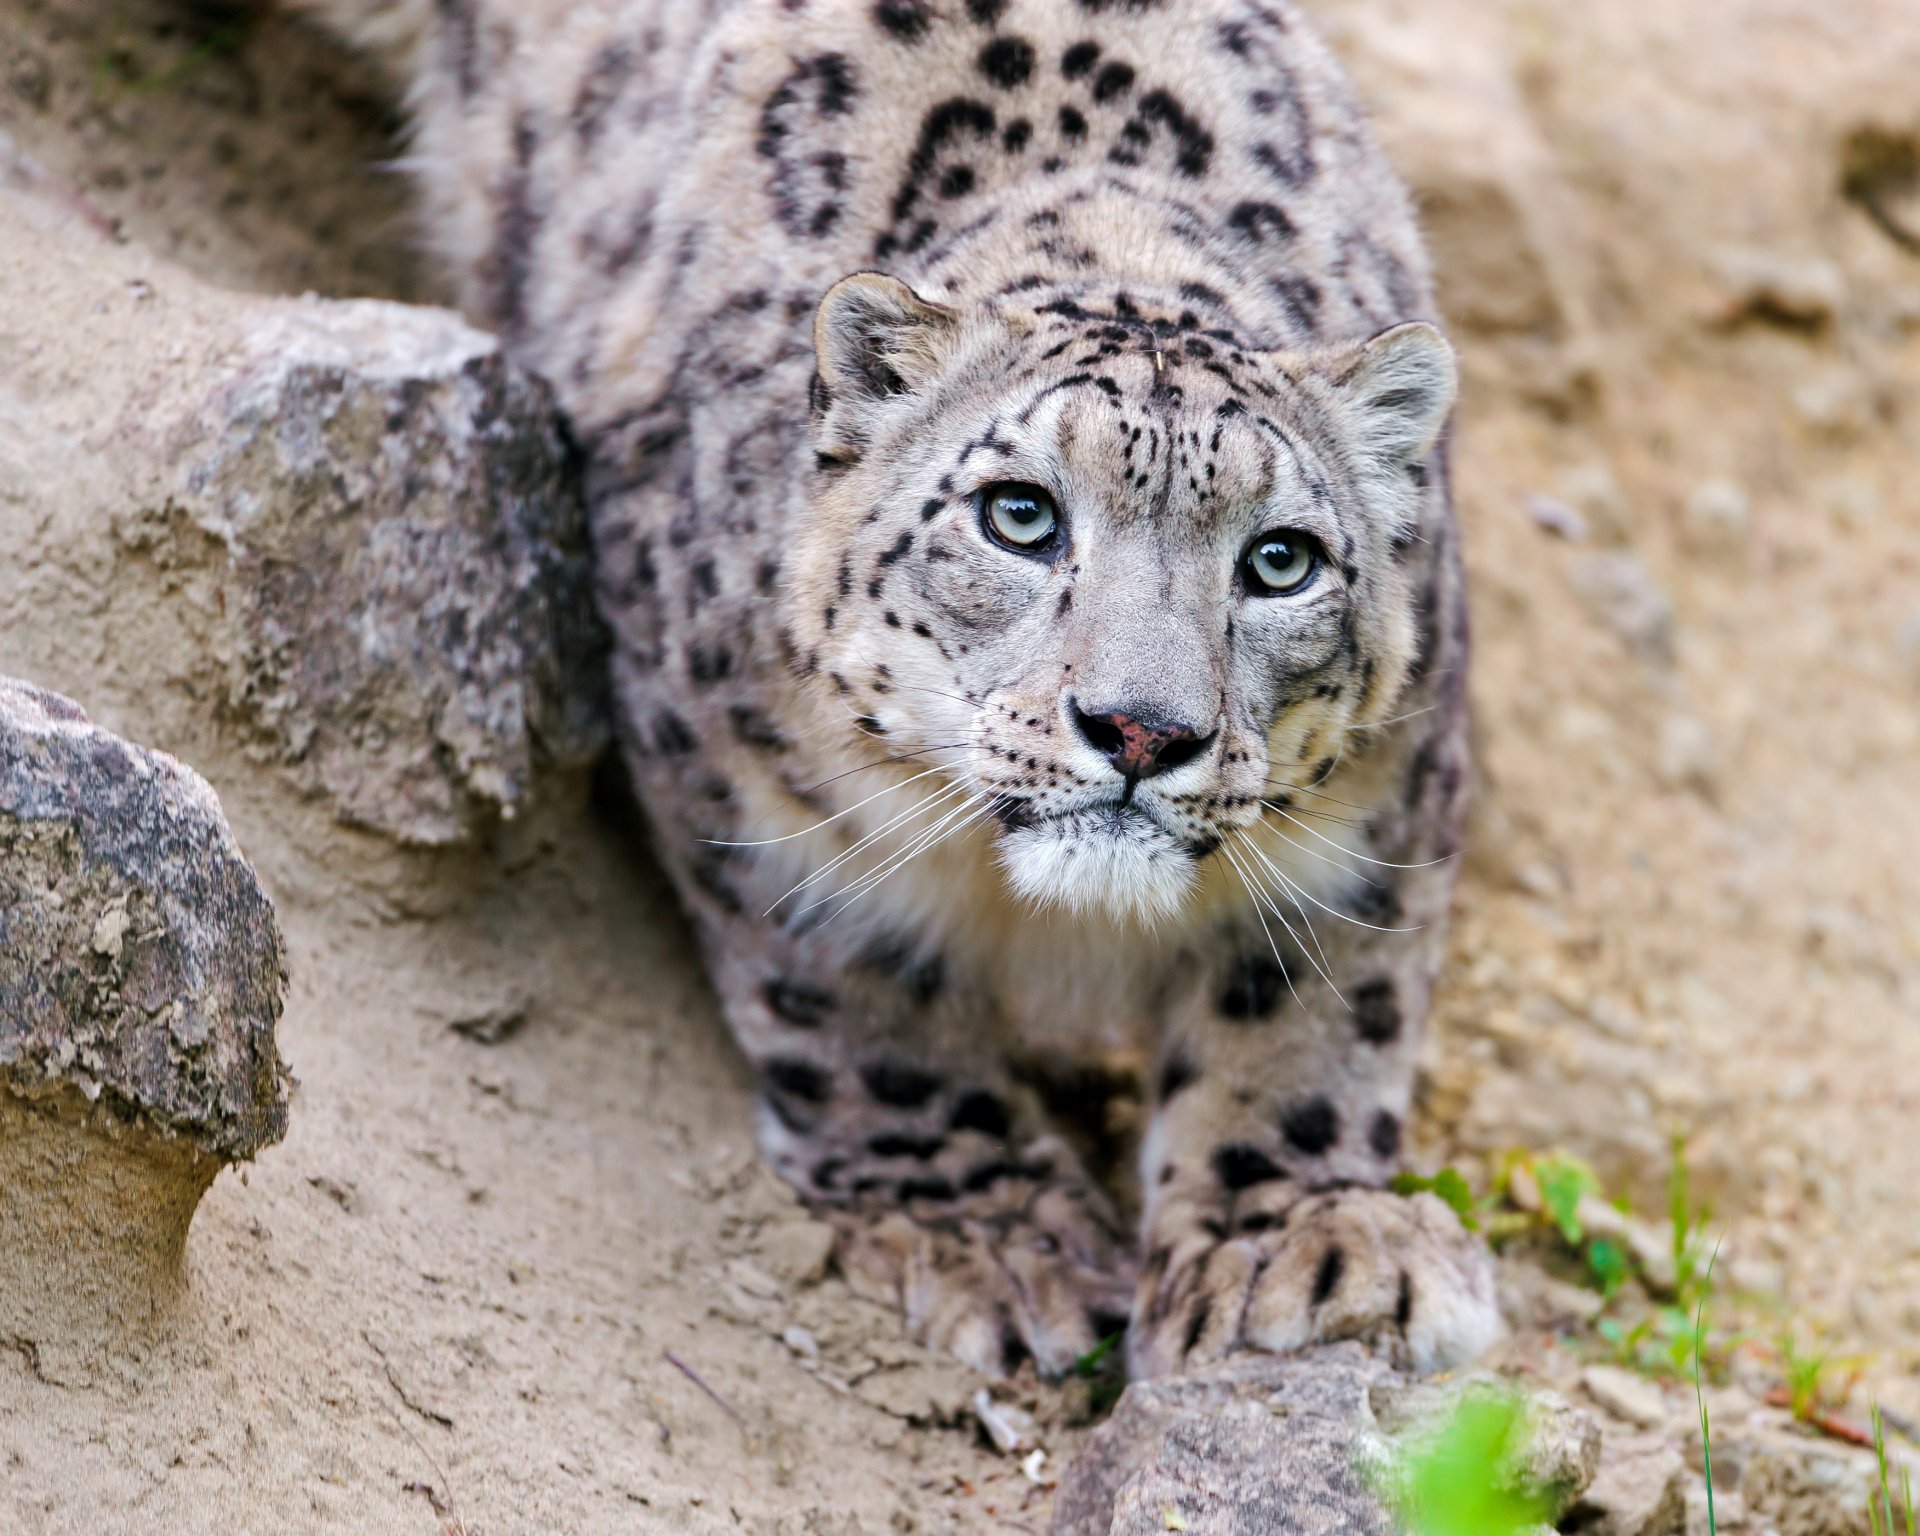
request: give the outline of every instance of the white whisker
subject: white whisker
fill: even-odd
[[[778,837],[749,841],[701,839],[709,845],[740,848],[770,846],[807,836],[857,811],[874,800],[903,789],[920,780],[945,771],[943,766],[937,766],[913,775],[899,784],[891,785],[834,814],[824,818],[805,829]]]
[[[1313,949],[1320,952],[1320,960],[1316,961],[1313,954],[1301,942],[1298,935],[1262,884],[1256,891],[1251,884],[1249,888],[1287,932],[1296,947],[1341,1003],[1346,1007],[1346,1000],[1330,976],[1330,961],[1323,965],[1325,954],[1320,949],[1317,933],[1313,933],[1310,923],[1306,924],[1313,939]],[[1243,880],[1247,878],[1245,866],[1235,857],[1236,867],[1242,868]],[[1285,961],[1281,960],[1282,970],[1286,970]],[[1303,911],[1301,915],[1304,923],[1306,917]],[[1271,944],[1271,934],[1269,930],[1268,935]],[[1262,918],[1263,930],[1266,925]]]
[[[1385,728],[1432,712],[1440,706],[1436,702],[1399,716],[1375,722],[1357,722],[1344,727],[1348,731]]]
[[[919,835],[915,842],[861,877],[845,891],[834,893],[845,898],[825,920],[830,921],[908,864],[961,831],[990,815],[993,808],[991,802],[969,797],[968,802],[947,812],[939,822]],[[834,897],[828,896],[804,909],[809,911]]]
[[[1349,849],[1295,818],[1288,811],[1274,807],[1268,807],[1309,835],[1342,853],[1379,867],[1406,870],[1429,868],[1447,861],[1445,856],[1421,863],[1403,864],[1381,860]],[[1325,859],[1325,855],[1317,855],[1280,832],[1284,840],[1304,852],[1340,867],[1336,861]]]
[[[802,880],[770,904],[763,915],[768,915],[783,902],[830,874],[848,860],[856,856],[902,823],[913,819],[967,791],[965,784],[954,783],[923,797],[914,806],[890,819],[879,828],[862,838],[830,862]]]
[[[1296,903],[1303,897],[1331,915],[1353,925],[1384,933],[1409,933],[1421,931],[1418,926],[1404,927],[1387,927],[1370,923],[1330,906],[1302,885],[1294,881],[1281,869],[1252,840],[1251,833],[1265,823],[1255,823],[1254,827],[1242,832],[1249,848],[1274,875],[1284,884]]]

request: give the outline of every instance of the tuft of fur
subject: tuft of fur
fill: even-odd
[[[1060,906],[1076,917],[1105,916],[1153,925],[1176,917],[1195,883],[1194,860],[1173,839],[1145,819],[1105,810],[1091,813],[1069,813],[1039,826],[1015,829],[1000,840],[998,856],[1014,893],[1042,908]]]

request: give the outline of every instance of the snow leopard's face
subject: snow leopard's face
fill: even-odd
[[[820,307],[813,412],[818,469],[793,581],[794,627],[815,671],[839,691],[862,729],[945,774],[997,822],[1000,860],[1013,889],[1038,902],[1153,916],[1176,910],[1202,861],[1261,815],[1264,802],[1314,787],[1334,773],[1349,732],[1386,716],[1417,648],[1415,598],[1397,557],[1422,536],[1424,466],[1454,398],[1452,353],[1431,326],[1401,325],[1363,345],[1306,357],[1256,353],[1181,316],[1149,316],[1122,295],[1102,314],[1072,303],[1036,310],[948,310],[875,273],[841,282]]]

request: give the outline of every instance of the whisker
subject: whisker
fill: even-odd
[[[1274,808],[1281,817],[1289,821],[1313,838],[1343,853],[1379,867],[1406,870],[1414,870],[1432,867],[1447,862],[1448,855],[1421,863],[1405,864],[1382,860],[1348,849],[1311,827],[1297,820],[1290,812]],[[1302,851],[1311,854],[1312,850],[1306,849],[1281,833],[1284,839]]]
[[[967,802],[946,812],[938,823],[918,834],[915,842],[881,862],[858,879],[847,889],[822,898],[802,911],[809,911],[841,895],[845,898],[824,921],[830,921],[908,864],[965,828],[985,818],[992,810],[991,803],[970,796]]]
[[[1350,809],[1365,812],[1377,810],[1378,806],[1369,806],[1343,800],[1332,796],[1310,785],[1296,784],[1286,779],[1272,778],[1263,785],[1264,790],[1280,789],[1290,792],[1310,795],[1318,799]]]
[[[1229,843],[1221,845],[1223,850],[1255,904],[1255,913],[1282,975],[1295,1004],[1305,1011],[1305,1005],[1294,985],[1290,968],[1278,948],[1261,908],[1272,903],[1264,902],[1262,892],[1243,863],[1233,852]],[[1275,908],[1275,915],[1286,928],[1285,920]]]
[[[769,915],[783,902],[832,873],[837,868],[872,845],[902,823],[909,821],[951,800],[955,795],[967,793],[966,785],[955,783],[924,796],[912,807],[894,817],[873,832],[868,834],[827,864],[799,882],[772,903],[762,915]]]
[[[1290,878],[1251,838],[1251,828],[1244,834],[1249,848],[1286,888],[1297,904],[1303,898],[1332,916],[1356,926],[1384,933],[1409,933],[1421,931],[1418,925],[1407,927],[1389,927],[1372,924],[1331,906],[1316,896],[1303,885]]]
[[[1358,820],[1302,806],[1289,805],[1283,808],[1301,815],[1308,816],[1352,829],[1360,829],[1366,824]],[[1266,803],[1268,797],[1262,796],[1262,804]],[[1269,807],[1277,809],[1282,807]]]
[[[1366,729],[1382,729],[1432,712],[1440,706],[1437,702],[1390,719],[1374,722],[1358,722],[1344,727],[1347,732]]]
[[[1332,964],[1326,953],[1322,944],[1307,912],[1301,905],[1297,897],[1292,894],[1292,882],[1288,881],[1282,873],[1275,869],[1274,873],[1278,876],[1283,886],[1287,888],[1287,894],[1295,906],[1302,924],[1306,929],[1313,946],[1313,950],[1318,954],[1320,963],[1314,967],[1326,982],[1330,989],[1345,1007],[1345,1000],[1336,984],[1332,981],[1331,974]],[[1247,840],[1247,845],[1251,850],[1253,846],[1243,832],[1243,840]],[[1285,923],[1284,917],[1276,910],[1275,915]],[[1309,962],[1313,963],[1312,956],[1308,955]],[[1289,928],[1289,935],[1293,937],[1290,926]],[[1294,935],[1296,944],[1298,939]]]
[[[829,785],[854,774],[900,763],[932,752],[965,749],[968,744],[963,741],[926,747],[909,752],[897,754],[835,774],[814,784],[801,787],[799,794],[812,794]]]
[[[807,836],[857,811],[874,800],[899,791],[918,781],[945,771],[940,765],[915,774],[899,784],[890,785],[866,797],[862,800],[801,830],[778,837],[751,841],[712,839],[700,839],[709,845],[740,848],[769,846]]]

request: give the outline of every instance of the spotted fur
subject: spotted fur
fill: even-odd
[[[762,1143],[775,1168],[842,1226],[848,1275],[900,1301],[914,1330],[987,1369],[1060,1368],[1130,1316],[1133,1368],[1160,1373],[1236,1350],[1363,1336],[1424,1367],[1470,1356],[1497,1328],[1485,1260],[1441,1204],[1382,1192],[1396,1166],[1463,818],[1465,615],[1443,433],[1455,383],[1411,212],[1334,63],[1284,0],[312,0],[391,52],[411,86],[429,224],[472,309],[554,382],[588,458],[601,605],[613,632],[623,749],[763,1097]],[[1040,485],[1057,504],[1057,538],[1043,550],[995,542],[982,502],[998,482]],[[1267,530],[1304,530],[1323,554],[1313,581],[1285,597],[1249,585],[1247,550]],[[1116,1173],[1113,1097],[1150,1102],[1135,1187]]]

